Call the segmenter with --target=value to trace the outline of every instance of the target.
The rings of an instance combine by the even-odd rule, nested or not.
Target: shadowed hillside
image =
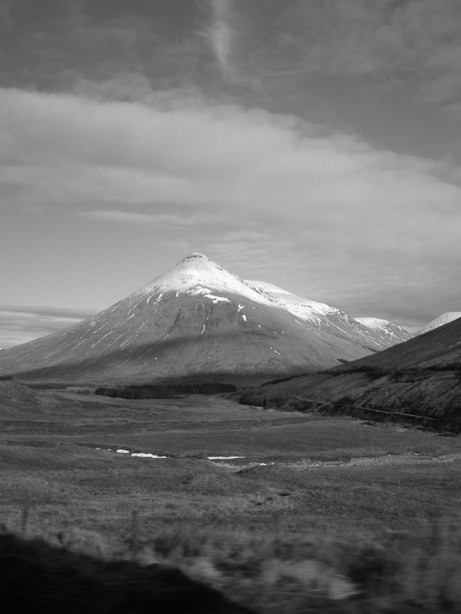
[[[434,428],[461,431],[461,318],[414,338],[404,343],[367,357],[319,374],[292,378],[245,392],[241,397],[242,403],[269,404],[281,407],[309,410],[314,409],[360,415],[384,420],[391,412],[394,418],[413,421],[417,423],[424,422]]]

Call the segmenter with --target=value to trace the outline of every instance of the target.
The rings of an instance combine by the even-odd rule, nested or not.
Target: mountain
[[[332,411],[342,411],[360,414],[362,409],[370,410],[372,417],[385,412],[410,413],[441,427],[461,431],[461,318],[448,323],[395,346],[344,365],[313,375],[294,377],[282,382],[269,384],[249,391],[241,397],[242,402],[256,404],[273,404],[287,408],[306,409],[323,406],[328,407]]]
[[[461,312],[446,312],[430,322],[425,326],[418,330],[416,333],[418,335],[422,334],[431,330],[433,330],[456,319],[461,318]]]
[[[28,378],[87,383],[133,383],[162,382],[186,378],[238,382],[263,381],[271,378],[328,368],[381,349],[384,344],[382,338],[371,329],[336,309],[296,297],[278,288],[258,282],[247,282],[233,275],[201,254],[194,253],[152,282],[98,314],[67,329],[2,352],[0,358],[0,374],[18,374]]]

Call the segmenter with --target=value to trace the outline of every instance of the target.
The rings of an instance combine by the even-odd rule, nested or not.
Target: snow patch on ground
[[[228,460],[239,459],[246,458],[243,456],[208,456],[207,459],[210,460]]]
[[[162,459],[166,459],[167,457],[168,456],[157,455],[149,453],[137,452],[139,453],[131,453],[132,458],[133,457],[143,458]]]

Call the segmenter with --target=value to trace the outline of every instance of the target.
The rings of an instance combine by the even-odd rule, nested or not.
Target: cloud
[[[233,6],[234,0],[211,0],[211,23],[207,33],[209,41],[218,63],[224,74],[229,77],[233,78],[232,52],[234,33],[232,22],[233,18]]]
[[[270,244],[273,240],[271,234],[268,230],[259,231],[257,230],[242,229],[224,232],[220,235],[218,240],[214,237],[206,242],[204,248],[211,257],[216,259],[220,262],[225,262],[227,267],[234,271],[240,270],[245,271],[245,275],[249,275],[256,269],[261,267],[266,268],[269,262],[273,262],[270,256]]]
[[[36,307],[7,306],[5,307],[0,307],[0,347],[5,349],[9,347],[30,341],[34,339],[51,333],[73,325],[92,314],[91,312],[41,307]]]
[[[4,5],[0,5],[0,19],[3,24],[7,26],[11,26],[11,15],[10,13],[11,9],[9,5],[3,4]]]
[[[161,226],[175,224],[189,228],[192,221],[203,225],[202,241],[218,245],[238,246],[248,263],[271,253],[273,263],[287,245],[297,254],[290,262],[301,265],[328,295],[314,297],[308,289],[288,288],[312,298],[327,299],[333,284],[340,293],[355,285],[365,296],[367,284],[378,278],[382,292],[412,280],[430,279],[433,291],[443,298],[443,286],[461,259],[460,170],[431,160],[376,149],[356,136],[329,132],[299,119],[234,105],[219,105],[203,98],[151,93],[148,103],[112,102],[74,95],[48,94],[5,89],[0,90],[0,208],[22,209],[53,206],[58,211],[69,212],[101,221],[156,223]],[[269,233],[269,239],[254,237],[223,239],[223,232],[254,231],[260,226]],[[201,231],[194,228],[194,237],[197,241]],[[346,269],[344,275],[338,273],[338,266]],[[252,253],[243,249],[252,243]]]
[[[108,0],[88,1],[80,0],[0,0],[0,72],[3,85],[19,87],[36,87],[43,91],[77,89],[93,82],[112,81],[112,93],[129,98],[133,95],[129,89],[113,91],[121,83],[117,76],[123,75],[126,83],[130,74],[136,75],[132,83],[136,90],[143,90],[143,80],[162,88],[182,87],[201,79],[207,68],[206,63],[212,64],[207,44],[198,34],[196,18],[200,11],[197,3],[186,0],[175,0],[173,10],[164,2],[146,2],[142,0],[131,3]]]
[[[461,20],[461,2],[454,0],[435,2],[431,0],[346,0],[309,0],[294,0],[288,3],[275,3],[264,0],[235,0],[231,3],[213,1],[212,49],[224,73],[263,90],[265,80],[284,76],[298,79],[319,76],[323,78],[369,80],[381,87],[383,92],[406,96],[423,105],[456,108],[452,105],[461,100],[461,45],[459,35],[459,24]]]
[[[80,212],[79,215],[95,221],[108,222],[113,222],[125,224],[127,223],[141,226],[160,225],[177,226],[182,227],[191,225],[196,221],[194,217],[190,216],[176,214],[154,213],[145,213],[133,211],[107,210],[97,210],[93,211],[88,211]]]

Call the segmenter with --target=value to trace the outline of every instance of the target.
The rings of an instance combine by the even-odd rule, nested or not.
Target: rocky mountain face
[[[280,407],[309,410],[324,407],[333,413],[337,411],[361,415],[373,418],[384,418],[388,413],[410,414],[432,426],[461,432],[461,319],[460,318],[383,351],[321,373],[291,378],[283,382],[265,385],[245,393],[241,399],[244,403],[276,405]]]
[[[186,378],[247,383],[328,368],[377,351],[406,337],[403,329],[388,334],[375,327],[370,327],[334,308],[300,298],[268,284],[245,281],[233,275],[201,254],[192,254],[165,274],[102,312],[67,329],[1,352],[0,361],[0,374],[18,374],[28,378],[87,383],[134,383],[161,382]]]

